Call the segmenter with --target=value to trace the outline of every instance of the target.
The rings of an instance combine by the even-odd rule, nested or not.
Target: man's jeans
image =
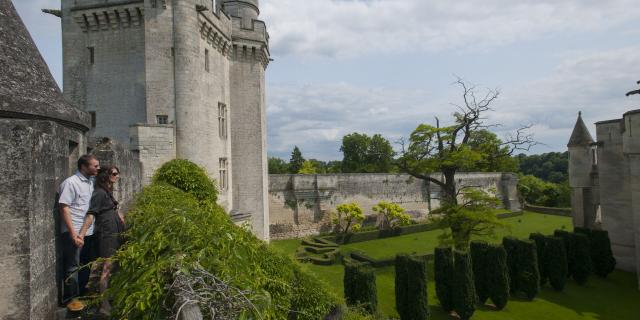
[[[95,260],[97,252],[96,243],[93,236],[88,236],[84,238],[84,246],[81,248],[76,247],[71,237],[69,232],[64,232],[62,236],[63,264],[64,272],[64,303],[71,299],[85,294],[87,284],[90,271],[88,267],[80,268]]]

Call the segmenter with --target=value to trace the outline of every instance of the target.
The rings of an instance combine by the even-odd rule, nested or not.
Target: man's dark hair
[[[97,158],[93,155],[89,154],[85,154],[79,158],[77,162],[77,167],[80,171],[82,166],[87,166],[91,160],[97,160]]]

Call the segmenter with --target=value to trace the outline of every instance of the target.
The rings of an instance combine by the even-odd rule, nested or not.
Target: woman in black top
[[[113,186],[119,179],[119,169],[114,166],[105,166],[100,169],[96,178],[95,186],[90,203],[90,207],[80,234],[84,235],[86,231],[91,225],[95,221],[94,231],[98,245],[98,256],[105,259],[102,269],[99,284],[100,291],[104,292],[108,285],[108,280],[114,264],[108,259],[112,257],[121,245],[121,234],[124,229],[124,220],[118,210],[118,204],[113,195]],[[100,311],[108,314],[110,307],[108,301],[104,300]]]

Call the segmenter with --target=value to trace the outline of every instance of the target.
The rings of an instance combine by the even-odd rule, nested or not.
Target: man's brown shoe
[[[81,301],[78,299],[72,299],[67,305],[67,309],[72,312],[79,312],[85,309],[85,304]]]

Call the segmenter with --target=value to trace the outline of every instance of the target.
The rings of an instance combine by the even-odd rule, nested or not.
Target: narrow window
[[[95,62],[95,48],[93,47],[88,47],[89,55],[89,62],[92,66]]]
[[[93,111],[88,112],[90,113],[91,119],[91,128],[95,128],[96,126],[96,113],[97,112]]]
[[[152,8],[157,8],[157,0],[151,0],[151,4]]]
[[[226,139],[227,137],[227,108],[225,104],[223,103],[219,103],[218,108],[219,131],[219,133],[220,138]]]
[[[220,190],[227,190],[228,186],[227,162],[227,158],[220,158],[219,161],[219,186]]]
[[[209,72],[210,71],[209,60],[209,50],[207,49],[205,49],[205,71]]]
[[[161,125],[165,125],[168,124],[168,116],[166,115],[158,115],[156,116],[157,120],[157,124]]]

